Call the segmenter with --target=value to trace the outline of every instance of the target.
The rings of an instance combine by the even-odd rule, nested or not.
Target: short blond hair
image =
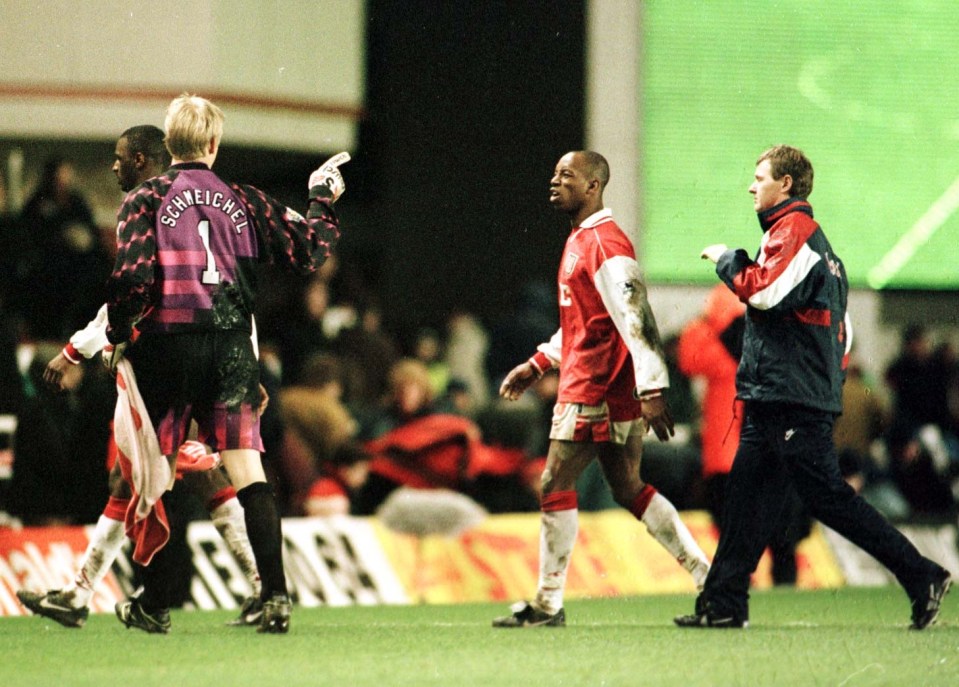
[[[406,384],[415,385],[421,389],[427,402],[431,403],[435,398],[428,367],[421,361],[413,358],[402,358],[393,365],[389,372],[388,379],[391,392],[395,393]]]
[[[219,142],[222,136],[224,116],[220,108],[208,100],[199,96],[183,93],[172,101],[168,107],[164,123],[165,145],[172,157],[179,160],[190,161],[204,157],[207,153],[211,140],[215,139]]]

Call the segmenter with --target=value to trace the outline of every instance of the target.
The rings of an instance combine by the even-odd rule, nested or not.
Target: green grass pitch
[[[716,283],[712,267],[698,259],[702,247],[719,242],[755,252],[761,235],[748,192],[757,155],[768,146],[786,142],[804,149],[815,167],[815,186],[810,201],[837,254],[843,259],[851,282],[855,287],[957,289],[959,278],[954,262],[959,226],[959,71],[952,67],[959,44],[959,13],[954,0],[884,0],[866,5],[848,0],[809,0],[795,4],[762,0],[711,0],[707,2],[646,2],[643,14],[643,140],[641,144],[644,214],[641,253],[650,280],[669,283]]]
[[[412,685],[470,686],[585,685],[847,685],[959,685],[959,603],[947,597],[938,623],[924,632],[908,631],[908,600],[898,588],[848,589],[829,591],[770,590],[753,594],[750,627],[745,630],[682,630],[673,626],[670,618],[692,609],[693,596],[651,596],[617,599],[567,601],[568,625],[565,629],[507,630],[490,628],[490,619],[508,611],[504,604],[295,609],[290,635],[260,636],[253,629],[224,627],[232,612],[174,612],[172,634],[161,637],[123,628],[112,615],[94,615],[83,630],[69,630],[37,616],[0,619],[0,684],[4,687],[69,687],[91,685],[223,687],[325,685],[373,686]]]

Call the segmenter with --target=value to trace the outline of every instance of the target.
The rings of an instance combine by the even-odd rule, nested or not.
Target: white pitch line
[[[868,273],[867,280],[870,286],[877,289],[884,287],[915,254],[920,247],[928,241],[959,208],[959,177],[957,177],[947,189],[897,242]]]

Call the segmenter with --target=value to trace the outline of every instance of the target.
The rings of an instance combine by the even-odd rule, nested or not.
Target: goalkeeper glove
[[[345,183],[338,167],[350,160],[350,156],[348,152],[341,152],[331,158],[325,162],[311,174],[308,184],[310,190],[317,186],[324,186],[329,189],[331,196],[331,202],[335,202],[342,194],[345,190]]]

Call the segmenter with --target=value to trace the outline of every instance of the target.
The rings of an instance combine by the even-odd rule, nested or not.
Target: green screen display
[[[655,0],[644,5],[643,148],[644,205],[642,258],[650,280],[667,283],[714,283],[712,266],[698,258],[701,247],[718,242],[755,252],[761,236],[748,190],[759,153],[772,145],[786,143],[803,149],[814,164],[815,186],[809,199],[835,250],[844,261],[853,287],[959,289],[959,7],[954,0],[883,0],[873,3],[827,0],[788,3],[768,0],[712,0],[702,3],[677,3]]]

